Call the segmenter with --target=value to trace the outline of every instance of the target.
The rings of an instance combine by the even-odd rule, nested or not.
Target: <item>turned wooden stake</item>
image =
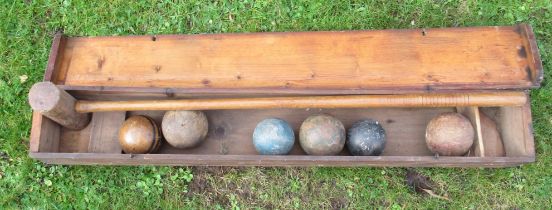
[[[34,111],[36,111],[65,127],[71,129],[81,129],[87,126],[90,120],[90,115],[86,113],[80,113],[76,112],[75,107],[76,99],[66,92],[58,88],[57,86],[50,82],[40,82],[33,85],[29,93],[29,103]]]
[[[77,101],[75,109],[79,113],[109,111],[132,111],[155,110],[213,110],[236,109],[260,109],[283,108],[363,108],[386,107],[440,107],[473,106],[489,107],[496,106],[520,106],[526,103],[527,97],[525,93],[521,92],[496,92],[492,93],[474,93],[428,94],[388,95],[354,95],[332,96],[307,96],[285,97],[249,98],[225,98],[203,99],[156,100],[118,101],[87,101],[81,100]]]

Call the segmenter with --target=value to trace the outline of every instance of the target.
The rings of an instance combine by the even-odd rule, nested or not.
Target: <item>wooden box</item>
[[[54,39],[44,79],[52,82],[78,99],[91,100],[193,99],[198,98],[236,98],[284,96],[355,95],[403,95],[417,93],[451,94],[525,92],[540,85],[543,73],[534,35],[530,26],[522,24],[513,26],[399,30],[222,34],[130,36],[118,37],[66,37],[58,33]],[[316,108],[301,108],[210,110],[205,111],[209,122],[209,130],[206,141],[194,149],[176,149],[165,143],[156,154],[123,154],[117,139],[118,128],[127,116],[146,113],[159,123],[164,111],[137,111],[95,112],[89,125],[84,130],[69,130],[37,112],[33,113],[30,148],[30,156],[46,163],[61,164],[143,165],[304,166],[412,166],[435,167],[502,167],[532,162],[536,159],[532,131],[530,101],[521,106],[467,107],[393,107],[320,109]],[[338,156],[310,156],[305,154],[297,143],[289,156],[265,156],[257,154],[252,143],[252,132],[257,123],[267,117],[277,117],[288,121],[297,133],[301,122],[308,116],[316,113],[328,113],[341,120],[347,129],[356,120],[370,118],[378,120],[387,132],[387,144],[382,156],[351,156],[346,149]],[[454,157],[434,156],[427,148],[425,142],[425,128],[431,118],[443,112],[461,112],[471,120],[478,133],[477,142],[467,155]],[[495,122],[505,153],[496,155],[490,141],[486,143],[486,136],[493,135],[480,121],[490,119]],[[486,151],[476,151],[477,144],[483,144]]]

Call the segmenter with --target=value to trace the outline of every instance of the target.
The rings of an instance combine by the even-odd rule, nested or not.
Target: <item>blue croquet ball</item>
[[[253,143],[258,153],[262,155],[285,155],[289,153],[292,149],[294,145],[295,139],[294,132],[290,125],[285,121],[281,119],[275,118],[268,118],[258,123],[253,133]]]
[[[375,120],[368,119],[366,120],[362,120],[355,123],[352,126],[348,131],[348,139],[346,144],[349,151],[352,155],[359,156],[376,156],[381,154],[384,150],[386,141],[385,132],[382,126]]]

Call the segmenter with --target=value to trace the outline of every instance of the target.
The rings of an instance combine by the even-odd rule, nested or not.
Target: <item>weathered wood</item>
[[[183,88],[190,92],[207,93],[223,90],[247,90],[258,93],[290,92],[315,94],[341,90],[340,94],[399,93],[406,91],[424,92],[454,90],[470,90],[519,89],[539,86],[542,70],[531,28],[524,24],[515,26],[368,31],[311,32],[184,35],[169,35],[118,37],[81,37],[67,38],[56,72],[55,83],[62,85],[98,87],[130,87]]]
[[[32,121],[32,126],[30,138],[30,152],[59,152],[60,136],[60,126],[56,123],[37,112],[33,112]]]
[[[497,123],[499,124],[502,135],[505,151],[508,156],[522,156],[527,155],[527,150],[525,141],[523,141],[526,137],[525,131],[523,132],[525,124],[522,109],[522,107],[501,107],[500,112],[501,120]]]
[[[522,124],[523,130],[521,133],[525,134],[524,135],[525,151],[525,156],[533,157],[535,156],[534,133],[532,120],[531,109],[531,105],[530,103],[526,103],[522,108],[522,112],[523,120]]]
[[[98,112],[93,114],[91,122],[92,125],[90,134],[90,139],[88,148],[88,152],[97,153],[121,153],[122,149],[119,143],[118,135],[119,129],[125,120],[126,116],[126,112]]]
[[[480,114],[479,108],[477,107],[471,107],[472,111],[474,115],[475,127],[477,136],[476,143],[476,147],[480,157],[485,157],[485,150],[484,141],[482,133]]]
[[[471,28],[330,32],[271,33],[206,35],[184,35],[152,36],[71,38],[56,35],[44,79],[52,82],[78,99],[103,100],[130,100],[185,99],[188,108],[200,109],[228,107],[233,110],[206,110],[210,130],[203,144],[191,149],[177,149],[165,143],[156,154],[138,155],[116,154],[109,136],[119,128],[107,125],[120,121],[120,116],[97,112],[103,119],[118,118],[100,123],[97,117],[81,130],[71,130],[34,111],[30,143],[30,156],[48,163],[65,164],[148,165],[294,166],[385,166],[444,167],[497,167],[512,166],[535,161],[535,152],[528,95],[521,92],[514,92],[515,99],[504,97],[508,93],[538,86],[542,80],[542,66],[531,26],[522,24],[514,27],[475,27]],[[335,116],[348,127],[357,120],[371,118],[379,121],[388,134],[387,146],[381,157],[351,157],[346,149],[336,156],[307,156],[297,143],[289,156],[258,156],[251,141],[252,131],[258,122],[267,117],[278,117],[290,122],[296,133],[304,118],[317,113],[327,113]],[[477,145],[469,157],[433,157],[424,143],[424,132],[428,121],[440,113],[453,111],[455,106],[485,106],[473,99],[442,97],[428,100],[409,96],[404,94],[436,93],[457,95],[490,94],[497,94],[495,98],[481,98],[490,108],[484,108],[492,120],[480,113],[480,133],[486,157],[479,157]],[[291,105],[271,98],[250,104],[253,97],[300,97],[325,96],[326,100],[303,102]],[[371,102],[360,100],[366,94],[383,94],[373,98],[396,98],[376,101],[382,108],[367,108]],[[146,114],[160,123],[163,111],[130,111],[128,115]],[[494,155],[491,140],[499,140],[502,135],[506,153]],[[354,101],[329,95],[357,95]],[[324,109],[314,108],[313,103],[321,103]],[[420,104],[427,107],[446,106],[435,108],[418,108]],[[208,104],[194,104],[196,99]],[[227,98],[241,98],[234,101]],[[291,107],[306,109],[280,108]]]
[[[521,106],[527,102],[527,97],[525,93],[521,92],[495,92],[491,93],[442,94],[422,94],[400,95],[358,95],[336,96],[312,96],[290,97],[243,98],[198,99],[162,100],[111,101],[85,101],[81,100],[77,101],[75,107],[76,111],[81,113],[107,111],[134,111],[157,110],[211,110],[234,109],[261,109],[284,108],[357,108],[380,107],[443,107],[466,106]]]
[[[35,84],[34,84],[29,92],[29,103],[33,109],[33,110],[38,112],[63,126],[72,129],[81,129],[87,126],[90,120],[89,114],[83,113],[76,113],[75,106],[76,99],[63,90],[60,89],[50,82],[40,82]]]
[[[533,83],[538,86],[542,81],[544,77],[544,73],[542,63],[540,56],[538,52],[538,48],[535,36],[531,26],[527,24],[522,24],[518,26],[523,37],[522,41],[524,46],[517,47],[521,55],[525,54],[529,63],[526,69],[534,82]]]
[[[430,156],[412,156],[408,157],[396,156],[311,156],[299,155],[277,156],[241,155],[194,155],[172,154],[138,154],[134,155],[124,154],[104,154],[100,155],[87,153],[30,153],[31,157],[41,160],[46,163],[55,164],[106,165],[160,165],[191,166],[204,165],[211,166],[281,166],[285,167],[296,166],[321,166],[344,167],[372,166],[383,167],[487,167],[491,168],[496,167],[516,166],[526,163],[530,163],[535,161],[535,157],[441,157],[437,158]]]
[[[497,128],[497,124],[488,116],[484,113],[480,111],[480,119],[482,131],[482,135],[484,146],[485,156],[496,157],[500,157],[505,156],[505,152],[503,143],[501,137],[500,133]],[[476,156],[480,156],[479,153],[480,149],[476,144],[474,150]]]
[[[44,76],[43,81],[51,81],[56,78],[59,72],[58,70],[60,65],[61,65],[60,58],[63,57],[63,53],[67,50],[65,50],[65,46],[67,38],[63,36],[62,32],[57,32],[54,37],[51,47],[47,66],[45,72]]]
[[[92,125],[91,122],[88,126],[83,129],[79,130],[74,130],[63,127],[61,129],[59,152],[63,153],[66,152],[89,152],[89,143],[91,135],[91,129]]]

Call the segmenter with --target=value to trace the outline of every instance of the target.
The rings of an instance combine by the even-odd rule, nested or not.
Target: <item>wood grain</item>
[[[369,31],[299,32],[226,34],[138,36],[115,37],[73,37],[67,39],[59,59],[54,81],[61,85],[97,87],[130,87],[179,88],[192,92],[208,93],[223,90],[247,90],[258,93],[287,92],[292,89],[297,93],[317,93],[331,91],[340,91],[344,94],[389,93],[399,93],[403,91],[427,92],[449,90],[521,89],[539,86],[542,68],[530,26],[514,26]]]
[[[60,126],[53,121],[43,116],[38,112],[33,112],[32,121],[32,126],[30,138],[30,152],[58,152],[60,143]]]
[[[125,120],[126,116],[126,112],[99,112],[93,114],[91,122],[92,126],[91,128],[90,139],[88,148],[88,152],[97,153],[121,153],[122,149],[119,143],[118,135],[119,129]]]
[[[279,156],[241,155],[195,155],[173,154],[139,154],[135,155],[123,154],[104,154],[100,155],[87,153],[31,153],[30,156],[49,164],[108,165],[161,165],[184,166],[277,166],[285,167],[296,166],[317,166],[350,167],[368,166],[377,167],[460,167],[464,168],[473,167],[485,167],[492,168],[517,166],[523,164],[530,163],[535,161],[535,157],[441,157],[437,158],[428,156],[412,156],[408,157],[396,156],[312,156],[299,155]]]
[[[359,95],[337,96],[317,96],[283,97],[245,98],[190,99],[170,100],[146,100],[124,101],[88,101],[80,100],[76,102],[75,107],[76,111],[81,113],[107,111],[134,111],[157,110],[212,110],[235,109],[262,109],[285,108],[353,108],[388,107],[444,107],[467,106],[521,106],[527,102],[527,95],[523,92],[497,92],[495,93],[477,93],[455,94],[422,94],[400,95]]]
[[[31,136],[29,142],[29,152],[58,152],[59,148],[60,126],[53,121],[43,116],[38,112],[33,112],[33,116],[31,132]]]
[[[89,114],[83,113],[76,113],[75,106],[76,99],[65,91],[60,89],[54,84],[50,82],[38,82],[33,85],[29,92],[28,101],[33,110],[38,112],[65,127],[77,130],[81,129],[87,126],[90,120]]]
[[[47,65],[43,79],[43,81],[51,81],[56,79],[54,78],[57,78],[59,71],[56,70],[58,70],[61,63],[58,59],[62,57],[63,57],[63,53],[65,52],[65,46],[67,38],[67,37],[63,36],[62,32],[57,32],[54,36],[51,47]]]
[[[495,122],[488,116],[484,112],[480,111],[480,119],[481,125],[483,132],[482,131],[483,136],[482,137],[484,141],[484,150],[486,156],[497,157],[505,156],[505,153],[503,144],[500,133],[498,130],[496,122]],[[476,147],[474,148],[476,157],[480,155],[478,153],[480,150],[476,144]]]

